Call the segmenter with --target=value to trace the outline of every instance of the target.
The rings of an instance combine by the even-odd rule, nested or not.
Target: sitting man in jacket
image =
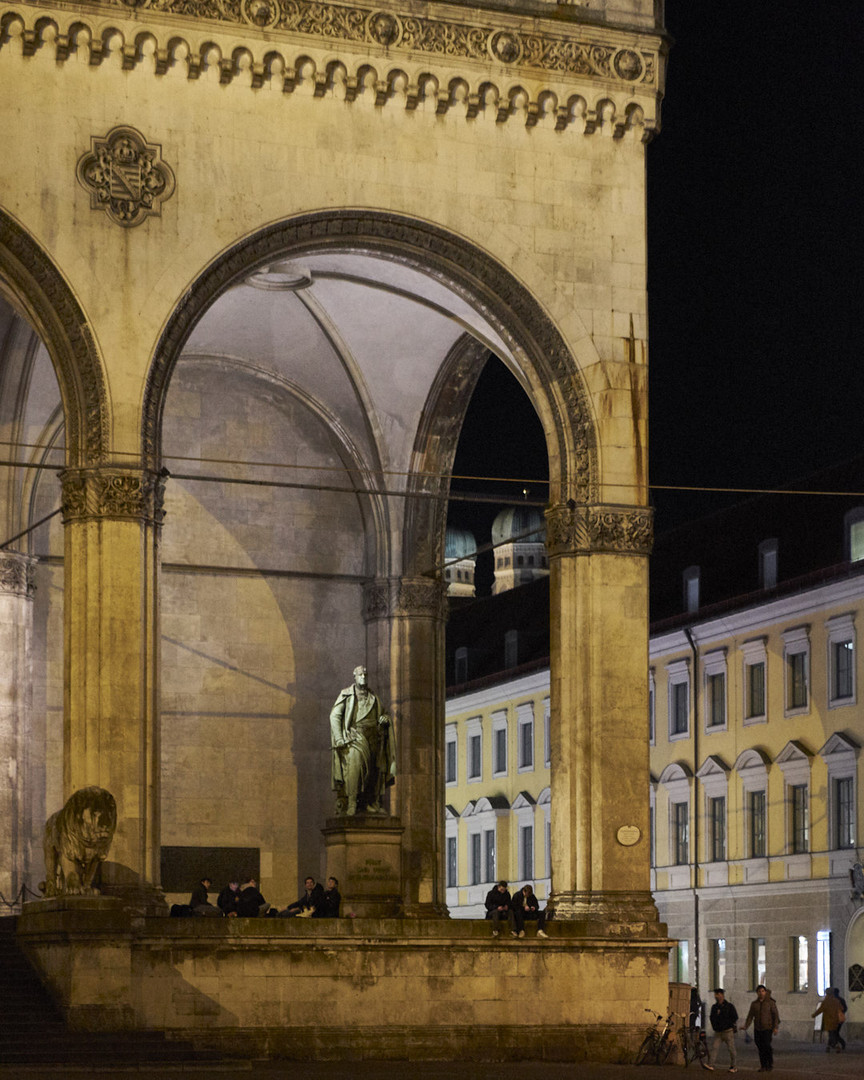
[[[212,883],[210,878],[205,875],[195,887],[192,891],[190,898],[189,905],[195,915],[206,916],[217,916],[221,917],[221,911],[209,902],[208,894]]]
[[[323,890],[323,897],[320,906],[316,908],[313,917],[320,918],[338,918],[340,913],[341,896],[338,890],[338,879],[331,876],[327,882],[327,888]]]
[[[284,917],[314,917],[317,911],[322,908],[324,900],[324,889],[320,884],[316,883],[314,878],[310,876],[305,879],[305,892],[291,905],[280,913]]]
[[[545,927],[546,911],[540,909],[540,903],[530,884],[526,884],[513,896],[512,905],[515,926],[511,933],[521,938],[525,936],[524,926],[526,920],[537,920],[537,937],[546,938]]]
[[[263,896],[258,889],[256,879],[251,874],[241,886],[237,913],[239,917],[257,917],[265,912],[268,905]]]
[[[725,999],[725,992],[722,988],[718,988],[713,991],[715,998],[715,1004],[711,1007],[710,1020],[714,1035],[708,1063],[702,1063],[707,1070],[713,1070],[716,1063],[720,1045],[725,1043],[728,1049],[730,1057],[730,1072],[737,1072],[736,1059],[735,1035],[738,1018],[737,1011],[732,1003]]]
[[[515,933],[515,920],[511,905],[511,898],[506,881],[501,881],[490,890],[485,899],[486,919],[491,919],[493,923],[492,936],[498,938],[500,921],[505,918],[510,925],[511,931]]]
[[[240,886],[238,881],[232,879],[221,891],[218,897],[217,902],[218,907],[226,917],[236,917],[238,914],[240,895]]]

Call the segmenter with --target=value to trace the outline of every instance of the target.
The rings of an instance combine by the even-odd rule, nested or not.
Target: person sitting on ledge
[[[531,884],[526,884],[513,896],[512,907],[515,925],[511,931],[515,937],[523,938],[525,933],[524,928],[526,920],[537,920],[537,937],[546,938],[545,925],[547,915],[545,910],[541,910],[539,901],[534,892]]]
[[[232,880],[223,888],[218,897],[217,902],[218,907],[226,917],[236,917],[238,913],[240,894],[239,880]]]
[[[338,879],[331,876],[327,882],[327,888],[323,890],[323,896],[321,904],[315,911],[313,917],[320,918],[338,918],[340,913],[341,896],[338,890]]]
[[[500,921],[505,918],[511,926],[511,930],[515,930],[515,921],[511,906],[511,898],[506,881],[501,881],[490,890],[485,899],[486,919],[491,919],[493,923],[492,936],[498,938]]]
[[[189,903],[189,906],[195,915],[204,916],[216,916],[221,917],[222,913],[219,908],[216,907],[209,902],[208,893],[212,883],[210,878],[205,875],[195,887],[192,891]]]
[[[246,881],[242,884],[240,894],[237,913],[238,917],[257,917],[265,912],[269,906],[257,887],[257,882],[254,876],[249,875]]]
[[[324,901],[324,889],[312,876],[305,878],[305,892],[297,901],[280,913],[284,917],[317,917],[316,912],[321,909]]]

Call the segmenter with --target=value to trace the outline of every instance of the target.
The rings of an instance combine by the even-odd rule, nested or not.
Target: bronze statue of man
[[[360,811],[376,814],[385,813],[382,802],[385,789],[394,782],[396,767],[395,734],[391,720],[384,711],[378,698],[368,687],[366,667],[360,665],[354,669],[354,684],[341,691],[330,713],[332,757],[332,786],[337,795],[335,812],[352,816]]]

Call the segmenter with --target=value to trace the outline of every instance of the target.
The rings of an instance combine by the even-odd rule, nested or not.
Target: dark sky
[[[704,0],[666,0],[667,27],[673,38],[661,132],[648,149],[650,412],[651,484],[764,487],[782,484],[861,450],[864,411],[860,322],[863,276],[861,93],[862,6],[854,0],[758,0],[745,4]],[[535,417],[515,382],[498,363],[487,365],[463,431],[456,471],[490,475],[538,476],[544,451]],[[654,491],[658,531],[729,501]],[[470,523],[467,509],[453,505],[452,516]]]

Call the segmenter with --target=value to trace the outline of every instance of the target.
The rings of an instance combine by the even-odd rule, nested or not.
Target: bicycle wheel
[[[656,1051],[656,1060],[658,1065],[662,1065],[665,1064],[672,1050],[673,1044],[673,1040],[668,1038],[663,1040],[662,1040]]]
[[[654,1058],[656,1053],[656,1036],[649,1034],[644,1039],[640,1047],[634,1060],[635,1065],[641,1065]]]

